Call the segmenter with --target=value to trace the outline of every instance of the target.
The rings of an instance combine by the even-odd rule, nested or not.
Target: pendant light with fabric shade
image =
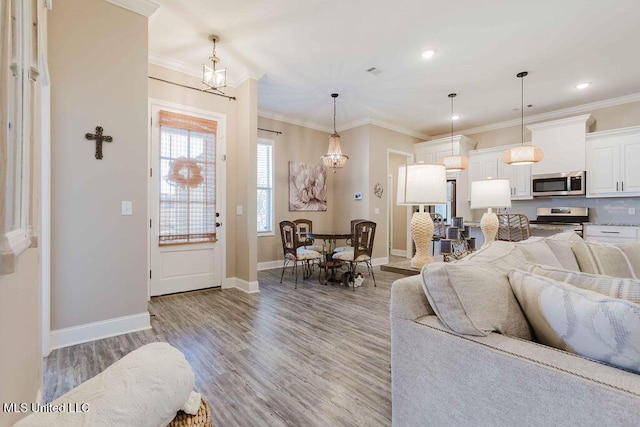
[[[508,164],[513,165],[526,165],[536,163],[542,160],[544,156],[542,149],[533,145],[524,145],[524,94],[523,83],[524,79],[529,73],[525,71],[517,74],[517,77],[521,79],[521,145],[519,146],[508,149],[503,153],[503,161]]]
[[[451,114],[450,118],[451,122],[451,155],[442,158],[440,163],[444,164],[447,172],[456,172],[464,170],[468,167],[468,158],[465,156],[455,155],[454,150],[453,134],[454,128],[453,100],[457,95],[456,93],[452,93],[447,96],[451,99]]]
[[[324,166],[332,169],[335,174],[336,169],[344,167],[349,157],[343,154],[342,155],[340,144],[340,137],[337,133],[336,128],[336,98],[339,96],[336,92],[330,95],[334,100],[334,109],[333,122],[334,132],[329,139],[329,146],[327,154],[321,156]]]

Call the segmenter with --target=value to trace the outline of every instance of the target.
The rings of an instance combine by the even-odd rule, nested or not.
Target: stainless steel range
[[[583,235],[583,223],[589,222],[589,207],[547,207],[545,208],[537,208],[537,219],[529,221],[532,224],[569,225],[573,225],[576,233],[581,236]]]

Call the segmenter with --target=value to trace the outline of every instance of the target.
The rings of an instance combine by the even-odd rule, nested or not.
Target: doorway
[[[221,286],[224,276],[225,243],[223,223],[225,176],[223,153],[225,153],[225,116],[205,111],[155,100],[150,102],[151,113],[149,191],[149,295],[154,296]]]
[[[412,242],[409,228],[409,224],[411,219],[411,207],[403,206],[396,205],[397,191],[397,182],[398,168],[402,165],[413,162],[414,155],[411,153],[388,149],[387,154],[387,228],[388,256],[398,256],[406,258],[411,258],[411,248]]]

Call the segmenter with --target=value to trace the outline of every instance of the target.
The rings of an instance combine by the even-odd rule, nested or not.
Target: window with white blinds
[[[273,142],[268,140],[259,139],[257,146],[257,229],[258,233],[273,233]]]
[[[159,245],[179,245],[212,242],[216,242],[216,185],[215,176],[216,140],[217,122],[161,110],[159,115],[160,133],[160,181],[159,204]]]

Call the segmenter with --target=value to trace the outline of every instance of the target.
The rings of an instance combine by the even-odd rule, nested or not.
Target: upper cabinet
[[[416,162],[433,163],[438,163],[441,158],[451,155],[467,155],[469,151],[475,149],[476,145],[475,141],[463,135],[457,135],[452,137],[446,137],[432,140],[415,144],[415,148]]]
[[[640,165],[634,163],[640,159],[640,126],[591,133],[586,136],[586,145],[587,197],[621,197],[640,196]]]
[[[469,159],[469,189],[472,182],[485,179],[494,178],[508,179],[510,181],[511,195],[512,200],[532,199],[531,188],[531,165],[523,165],[515,166],[504,163],[502,159],[503,152],[507,149],[516,145],[509,145],[492,148],[477,150],[470,152]]]
[[[531,132],[531,140],[532,144],[541,148],[545,154],[543,160],[532,165],[531,174],[541,174],[578,171],[586,170],[585,151],[585,138],[595,120],[590,114],[578,116],[545,122],[526,126]]]

